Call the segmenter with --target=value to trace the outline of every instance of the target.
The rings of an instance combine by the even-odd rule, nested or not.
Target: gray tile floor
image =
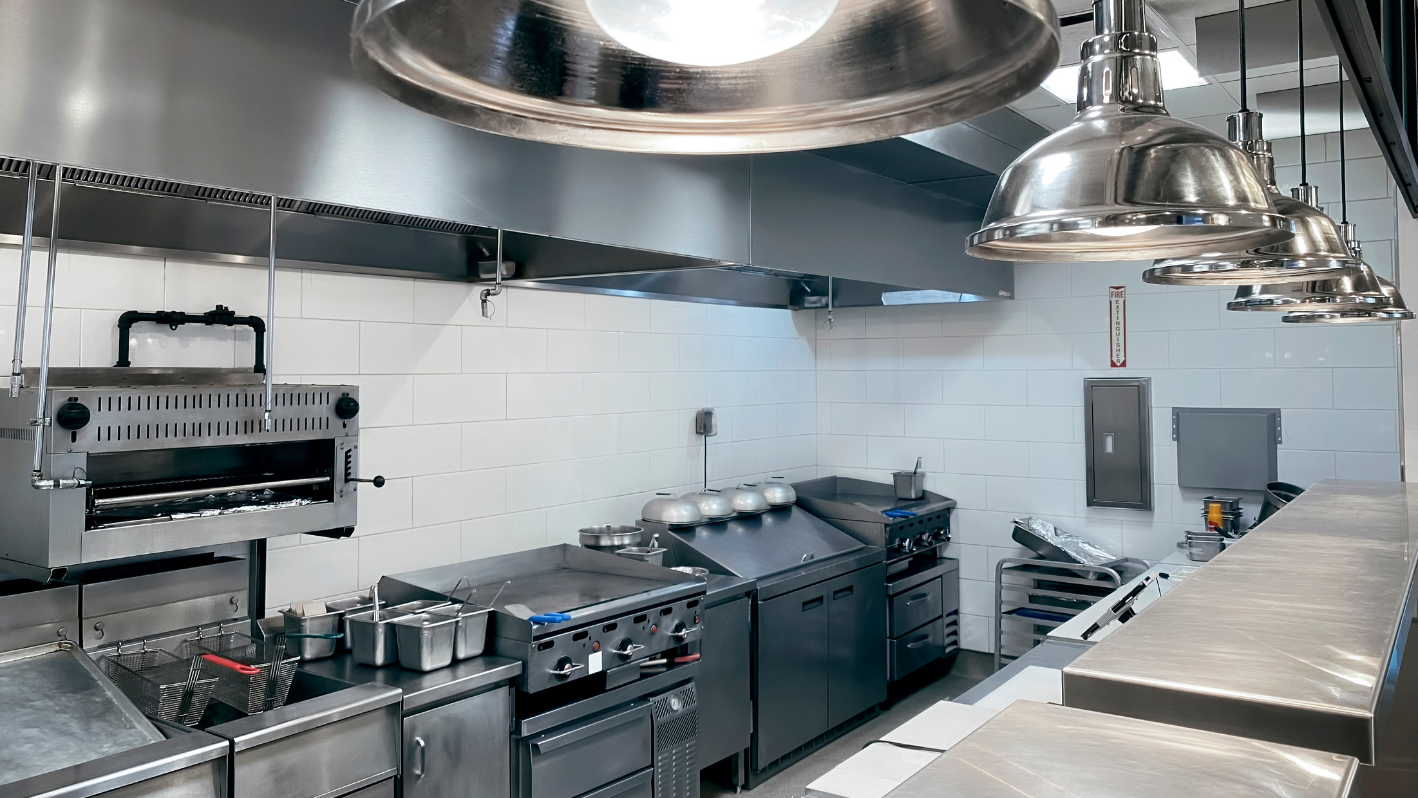
[[[798,798],[803,795],[806,786],[861,749],[865,744],[880,737],[939,701],[952,699],[966,691],[992,673],[993,659],[991,655],[962,650],[951,670],[945,675],[897,701],[890,709],[774,776],[751,791],[744,791],[743,798]],[[733,795],[733,788],[707,779],[701,782],[701,798],[722,798]]]

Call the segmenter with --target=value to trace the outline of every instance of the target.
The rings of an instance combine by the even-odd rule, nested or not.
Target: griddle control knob
[[[557,662],[556,667],[551,670],[552,675],[559,681],[564,681],[570,677],[575,671],[585,667],[584,665],[573,663],[570,657],[561,657]]]
[[[60,406],[56,412],[55,421],[62,428],[69,431],[76,431],[88,425],[91,419],[91,411],[86,405],[75,401],[69,401]]]
[[[634,642],[628,637],[621,640],[614,651],[622,660],[628,660],[633,656],[635,652],[645,648],[645,646],[633,643]]]
[[[680,642],[682,643],[692,634],[698,631],[700,627],[688,627],[682,622],[678,622],[670,634]]]

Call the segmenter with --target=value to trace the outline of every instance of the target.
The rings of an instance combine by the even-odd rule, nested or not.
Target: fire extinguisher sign
[[[1110,368],[1125,368],[1127,364],[1126,339],[1126,291],[1125,286],[1111,286],[1108,294],[1109,304],[1109,346]]]

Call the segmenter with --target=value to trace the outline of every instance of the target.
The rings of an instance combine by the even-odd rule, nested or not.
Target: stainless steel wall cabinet
[[[1084,380],[1085,400],[1084,404],[1087,476],[1087,505],[1094,506],[1149,510],[1153,509],[1151,431],[1150,378],[1099,378]]]
[[[64,477],[85,476],[94,483],[87,489],[44,491],[32,489],[28,477],[35,430],[29,423],[38,399],[35,388],[22,389],[18,400],[0,395],[0,548],[0,558],[45,569],[299,533],[343,531],[355,525],[358,456],[358,388],[353,386],[277,385],[272,431],[262,430],[262,375],[230,369],[51,369],[46,416],[56,418],[61,411],[82,404],[81,425],[58,420],[45,428],[44,473]]]

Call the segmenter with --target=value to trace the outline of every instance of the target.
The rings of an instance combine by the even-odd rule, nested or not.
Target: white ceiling
[[[1239,74],[1231,73],[1208,78],[1208,85],[1166,92],[1166,102],[1172,115],[1193,121],[1221,134],[1225,133],[1226,119],[1239,105]],[[1195,64],[1195,18],[1237,10],[1236,0],[1153,0],[1149,5],[1149,17],[1161,49],[1179,48]],[[1011,106],[1028,118],[1053,131],[1069,123],[1074,117],[1074,103],[1061,101],[1039,88]],[[1293,89],[1298,85],[1298,71],[1295,63],[1249,70],[1247,87],[1251,106],[1257,107],[1257,94]],[[1079,46],[1093,31],[1091,22],[1064,28],[1064,42],[1060,65],[1079,63]],[[1338,79],[1338,60],[1334,57],[1306,61],[1306,85],[1333,83]],[[1316,133],[1338,130],[1338,109],[1311,109],[1307,115],[1308,129]],[[1091,11],[1093,0],[1055,0],[1054,7],[1061,17]],[[1248,9],[1282,0],[1247,0]],[[1285,124],[1271,133],[1277,139],[1293,125]]]

